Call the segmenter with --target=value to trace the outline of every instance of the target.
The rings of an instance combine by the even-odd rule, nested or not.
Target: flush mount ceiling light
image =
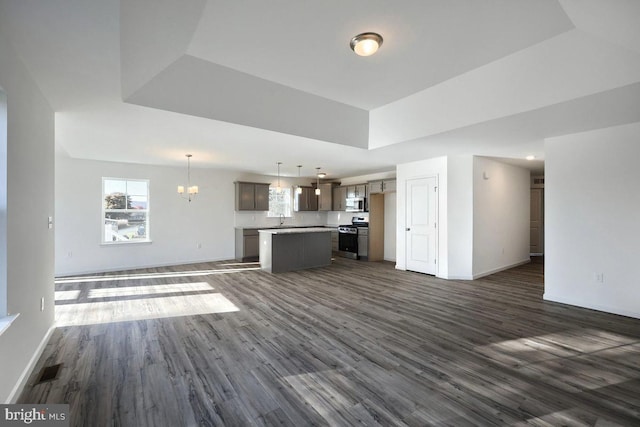
[[[526,160],[527,160],[531,161],[536,159],[537,158],[533,155],[528,155],[527,157],[526,155]]]
[[[368,56],[372,55],[377,52],[377,51],[382,44],[383,40],[382,36],[376,33],[370,32],[359,34],[352,38],[350,44],[351,49],[359,56]]]

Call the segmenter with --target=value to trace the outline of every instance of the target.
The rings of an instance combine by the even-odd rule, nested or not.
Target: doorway
[[[536,184],[534,179],[530,193],[530,256],[540,256],[544,255],[544,180],[541,184]]]
[[[432,177],[420,178],[407,180],[406,217],[406,269],[413,271],[435,275],[437,271],[438,259],[438,224],[437,220],[438,210],[437,175]]]

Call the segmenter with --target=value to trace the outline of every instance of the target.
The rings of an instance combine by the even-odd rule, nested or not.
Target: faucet
[[[281,227],[284,223],[285,218],[284,214],[280,214],[279,216],[280,222],[279,226],[280,225]]]

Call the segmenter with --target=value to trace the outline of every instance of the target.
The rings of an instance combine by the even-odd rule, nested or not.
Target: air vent
[[[544,188],[545,180],[544,176],[532,176],[531,179],[531,188]]]
[[[38,377],[36,384],[38,384],[50,381],[57,379],[60,370],[62,366],[61,362],[60,364],[53,365],[42,368]]]

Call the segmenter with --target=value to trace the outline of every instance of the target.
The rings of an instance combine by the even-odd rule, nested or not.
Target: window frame
[[[281,191],[287,191],[289,194],[288,201],[288,215],[284,215],[284,218],[293,218],[293,195],[294,193],[292,187],[281,187]],[[267,212],[267,218],[276,218],[280,217],[280,214],[275,214],[275,212],[272,212],[271,203],[271,191],[277,192],[277,187],[269,186],[269,209]]]
[[[102,177],[101,196],[101,213],[100,244],[107,246],[122,245],[151,243],[150,210],[151,212],[150,193],[151,184],[149,179],[135,178],[107,177]],[[107,195],[105,192],[105,181],[124,181],[126,190],[129,182],[142,182],[146,184],[146,209],[106,209],[105,198]],[[105,216],[110,212],[135,213],[145,213],[145,228],[146,238],[142,239],[130,239],[111,241],[105,239]],[[124,196],[132,196],[127,190]]]

